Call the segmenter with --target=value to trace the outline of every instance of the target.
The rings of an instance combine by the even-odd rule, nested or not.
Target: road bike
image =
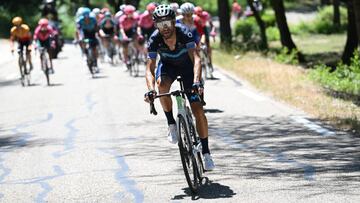
[[[90,72],[93,78],[95,77],[97,60],[95,56],[95,55],[92,45],[91,47],[92,39],[84,39],[85,47],[84,53],[85,53],[87,65]]]
[[[52,70],[51,69],[51,64],[50,60],[51,60],[48,52],[46,48],[44,47],[40,47],[37,49],[39,49],[41,65],[42,70],[44,73],[46,77],[47,85],[50,86],[50,75]]]
[[[180,90],[173,91],[168,93],[156,95],[155,98],[158,98],[166,96],[174,96],[176,99],[178,110],[176,122],[177,130],[178,146],[185,176],[187,182],[191,191],[196,193],[203,180],[204,167],[203,163],[202,150],[200,139],[197,135],[189,105],[187,104],[185,96],[188,91],[184,90],[183,81],[181,77],[178,77],[177,80],[180,84]],[[156,115],[157,113],[153,101],[150,104],[150,113]],[[203,101],[200,102],[204,105]]]
[[[202,71],[202,77],[204,80],[207,79],[212,79],[213,77],[213,67],[210,61],[208,53],[208,48],[206,44],[201,42],[200,45],[200,55]]]
[[[22,86],[26,86],[24,85],[28,84],[26,85],[30,86],[30,79],[31,81],[30,72],[31,72],[27,65],[26,61],[28,61],[24,58],[24,54],[22,49],[18,49],[18,53],[19,57],[18,58],[18,62],[20,73],[21,78],[20,79]],[[30,64],[29,65],[30,67]]]
[[[135,43],[133,39],[129,38],[128,51],[128,62],[127,67],[129,71],[130,76],[137,77],[139,74],[139,68],[140,64],[139,57],[139,52],[137,48],[135,47]]]

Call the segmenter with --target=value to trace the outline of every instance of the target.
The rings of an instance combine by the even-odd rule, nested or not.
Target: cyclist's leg
[[[212,57],[211,53],[210,40],[209,31],[207,27],[204,28],[205,32],[205,40],[207,48],[207,53],[210,65],[211,67],[212,65]]]
[[[30,72],[33,68],[31,57],[31,40],[29,40],[25,42],[24,41],[24,45],[26,50],[26,62],[29,64],[30,68]]]
[[[40,41],[41,45],[41,46],[45,48],[48,55],[48,59],[50,63],[50,67],[48,68],[53,69],[52,58],[51,60],[50,54],[51,56],[50,51],[51,53],[50,46],[51,41],[50,36],[48,39],[44,41]]]
[[[176,76],[174,72],[172,69],[165,66],[160,62],[159,61],[158,67],[156,71],[156,80],[159,91],[160,94],[169,92],[172,82],[173,84],[174,79]],[[163,110],[167,119],[168,126],[169,125],[174,124],[176,123],[173,115],[172,108],[172,101],[171,97],[161,97],[160,100]]]

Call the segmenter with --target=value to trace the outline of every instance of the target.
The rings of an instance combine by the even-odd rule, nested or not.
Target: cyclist
[[[153,23],[152,15],[156,7],[156,4],[154,3],[149,3],[146,7],[146,11],[142,14],[140,15],[139,22],[139,26],[141,29],[141,33],[146,37],[147,41],[151,35],[155,30],[154,21]]]
[[[44,0],[42,6],[41,5],[42,9],[42,17],[44,18],[48,16],[48,14],[52,14],[54,19],[54,21],[58,21],[59,20],[58,17],[58,13],[56,8],[56,4],[55,0]]]
[[[116,30],[115,22],[113,21],[111,13],[109,11],[105,13],[105,17],[104,18],[100,23],[99,35],[103,46],[106,51],[110,45],[109,43],[111,43],[115,44],[114,38]],[[108,55],[109,57],[109,52]]]
[[[34,41],[36,44],[36,48],[41,48],[39,47],[45,48],[49,55],[51,55],[50,52],[51,51],[50,49],[51,45],[53,47],[55,46],[55,42],[52,39],[54,31],[50,25],[48,20],[49,19],[43,18],[39,20],[38,25],[35,30],[34,35]],[[54,73],[52,61],[51,57],[49,57],[50,63],[50,73],[52,74]]]
[[[193,17],[194,13],[194,5],[191,3],[188,2],[181,5],[180,8],[182,15],[182,17],[177,20],[177,23],[179,23],[183,25],[189,29],[189,30],[193,35],[194,41],[195,39],[196,44],[198,44],[200,40],[200,37],[195,26]]]
[[[10,35],[10,39],[11,43],[10,44],[12,54],[14,51],[14,41],[18,41],[18,50],[22,52],[24,47],[26,48],[26,59],[30,65],[30,72],[33,68],[31,57],[31,41],[32,37],[29,26],[25,24],[23,24],[23,21],[21,17],[16,17],[12,19],[12,21],[13,27],[11,28]]]
[[[141,50],[138,40],[138,38],[142,37],[141,33],[138,33],[138,14],[134,11],[136,11],[135,7],[131,5],[127,5],[124,9],[124,15],[120,17],[119,22],[119,27],[120,31],[119,33],[119,37],[123,44],[123,52],[124,60],[125,64],[129,65],[128,60],[128,48],[129,38],[130,38],[135,41],[134,42],[136,50]]]
[[[89,39],[90,46],[93,50],[93,52],[95,56],[95,70],[98,74],[99,70],[97,64],[97,60],[98,56],[97,51],[98,40],[96,38],[96,34],[98,30],[97,22],[95,17],[94,14],[91,14],[91,10],[88,8],[84,8],[82,13],[77,24],[77,28],[79,31],[79,37],[80,41],[84,40],[85,39]],[[85,48],[83,43],[80,44],[80,45],[84,51]]]
[[[203,93],[203,87],[200,82],[201,78],[201,71],[199,54],[192,36],[191,32],[187,32],[187,29],[175,24],[175,12],[167,5],[160,5],[154,10],[153,17],[157,30],[151,35],[148,45],[148,59],[146,71],[146,81],[149,92],[145,93],[145,101],[150,102],[156,94],[155,85],[156,81],[159,93],[167,93],[170,89],[171,85],[178,75],[182,76],[185,89],[194,89],[201,94]],[[202,152],[204,156],[205,170],[213,170],[215,166],[211,156],[208,144],[208,123],[198,96],[194,93],[188,93],[187,95],[194,115],[196,119],[196,125],[202,146]],[[168,140],[172,143],[177,143],[177,135],[176,124],[172,110],[172,101],[170,97],[161,97],[160,100],[167,119],[168,127]],[[160,60],[155,74],[157,53],[160,55]]]
[[[217,36],[216,35],[215,28],[212,23],[210,14],[202,9],[200,6],[198,6],[194,8],[194,11],[196,15],[194,19],[195,25],[197,28],[198,32],[200,36],[200,40],[201,42],[206,44],[208,53],[209,60],[211,68],[212,68],[212,54],[211,56],[212,51],[211,49],[209,35],[210,35],[213,37]],[[207,23],[209,23],[211,31],[210,30],[210,34],[207,26]]]

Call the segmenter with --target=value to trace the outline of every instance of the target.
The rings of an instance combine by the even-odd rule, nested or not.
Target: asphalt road
[[[360,139],[342,132],[337,132],[310,118],[300,111],[272,99],[255,91],[245,83],[217,69],[215,73],[217,79],[206,81],[206,114],[209,120],[210,146],[217,168],[212,172],[206,173],[208,181],[196,195],[191,195],[184,177],[177,146],[168,143],[166,137],[166,121],[162,113],[157,116],[150,115],[148,104],[143,102],[143,95],[146,90],[144,77],[131,78],[121,65],[114,67],[107,64],[100,64],[101,72],[98,78],[92,80],[78,49],[71,45],[66,45],[58,60],[54,60],[55,74],[51,76],[52,86],[46,86],[45,77],[40,71],[38,59],[34,61],[35,67],[32,77],[33,85],[25,88],[20,85],[16,63],[16,56],[11,56],[6,43],[0,43],[0,137],[0,202],[198,202],[360,202]],[[156,107],[161,112],[159,102]]]

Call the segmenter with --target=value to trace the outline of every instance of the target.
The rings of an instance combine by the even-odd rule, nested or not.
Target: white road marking
[[[297,123],[301,124],[310,129],[318,133],[323,136],[332,136],[336,134],[336,133],[326,129],[317,124],[316,124],[301,116],[291,116],[291,119]]]
[[[247,89],[240,89],[239,92],[244,95],[254,100],[259,102],[267,100],[266,99],[266,98],[262,96]]]

